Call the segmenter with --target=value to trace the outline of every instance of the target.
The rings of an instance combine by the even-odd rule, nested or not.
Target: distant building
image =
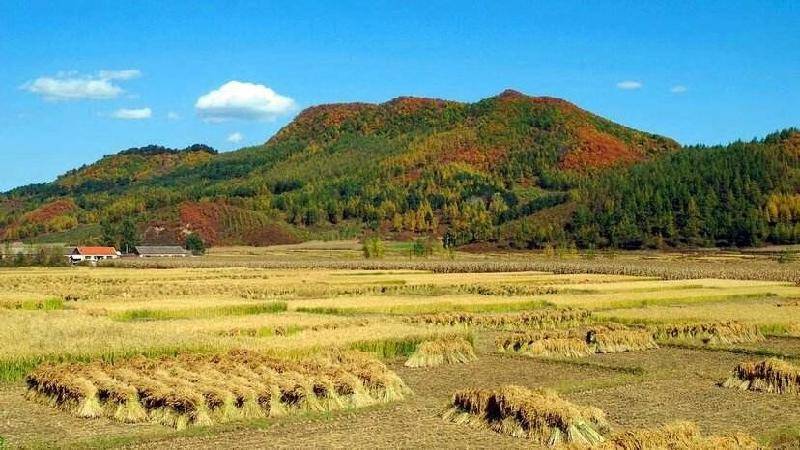
[[[180,246],[153,246],[143,245],[134,247],[134,254],[139,257],[143,258],[150,257],[186,257],[191,256],[190,252]]]
[[[112,247],[75,247],[72,251],[69,256],[70,261],[74,263],[85,261],[95,262],[108,259],[116,259],[120,257],[120,254]]]

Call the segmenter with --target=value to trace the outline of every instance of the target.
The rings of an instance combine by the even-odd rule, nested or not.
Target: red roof
[[[115,248],[111,247],[101,247],[94,246],[90,247],[76,247],[76,253],[86,256],[116,256],[117,254]]]

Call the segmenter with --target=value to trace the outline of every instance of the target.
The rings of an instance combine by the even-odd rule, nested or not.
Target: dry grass
[[[754,324],[771,333],[800,337],[800,306],[796,305],[797,301],[790,298],[785,300],[773,298],[754,299],[716,303],[694,304],[687,304],[672,306],[650,306],[645,308],[629,309],[616,309],[594,313],[599,318],[610,320],[620,320],[628,322],[700,322],[709,318],[720,321],[735,321],[745,323]]]
[[[107,417],[124,422],[153,422],[181,429],[191,425],[205,425],[245,418],[273,417],[299,411],[320,411],[364,406],[401,399],[410,392],[401,379],[380,362],[362,354],[335,352],[314,358],[288,360],[253,352],[234,351],[227,353],[207,356],[187,355],[156,359],[139,358],[116,364],[88,363],[84,364],[42,365],[26,378],[30,398],[42,401],[81,417]]]
[[[404,364],[408,367],[429,367],[438,366],[444,364],[461,364],[471,362],[477,360],[472,343],[460,336],[444,336],[433,340],[428,340],[421,343]]]
[[[573,443],[588,446],[598,444],[604,440],[603,434],[608,432],[610,428],[603,412],[597,408],[578,406],[562,399],[553,391],[534,390],[512,385],[507,385],[496,390],[469,389],[457,392],[453,395],[451,407],[443,414],[445,420],[489,429],[499,433],[531,439],[543,445],[554,446]]]
[[[619,433],[611,437],[605,442],[594,448],[598,450],[632,450],[655,449],[684,450],[754,450],[760,448],[756,441],[752,437],[740,433],[727,436],[713,436],[705,437],[701,435],[699,427],[695,424],[690,422],[675,422],[658,428],[648,429],[640,429]]]
[[[726,322],[709,322],[655,325],[651,327],[656,340],[660,342],[672,342],[708,345],[728,345],[732,344],[764,341],[764,337],[757,326],[733,321]]]
[[[737,365],[728,379],[723,382],[721,386],[747,390],[783,394],[800,394],[800,367],[776,358],[770,358],[756,362],[747,362]]]

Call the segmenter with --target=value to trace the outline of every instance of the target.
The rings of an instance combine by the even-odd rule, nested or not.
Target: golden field
[[[515,438],[512,432],[493,432],[491,426],[467,428],[438,416],[456,390],[498,388],[501,383],[557,390],[564,399],[605,411],[615,432],[656,428],[676,419],[695,422],[703,432],[725,435],[744,431],[766,446],[792,440],[800,423],[800,398],[722,389],[718,385],[738,363],[767,355],[793,361],[800,352],[800,285],[792,278],[800,269],[797,263],[779,265],[766,257],[737,254],[634,254],[548,257],[529,253],[485,255],[457,254],[415,261],[397,253],[382,260],[363,260],[352,243],[311,244],[265,249],[233,248],[215,250],[209,257],[180,260],[128,260],[106,267],[0,269],[0,435],[7,446],[208,446],[233,445],[352,446],[377,433],[375,445],[516,446],[542,445],[542,441]],[[366,408],[278,417],[243,417],[223,423],[201,423],[178,430],[155,423],[122,423],[109,416],[85,418],[25,397],[25,380],[35,369],[73,362],[69,373],[80,374],[81,364],[104,364],[109,374],[132,357],[151,359],[223,354],[230,351],[250,351],[279,358],[306,358],[334,350],[370,352],[407,383],[413,394],[408,398]],[[586,322],[566,333],[549,333],[555,340],[567,335],[578,346],[587,330],[611,330],[621,336],[656,336],[658,342],[639,347],[612,343],[610,352],[580,352],[579,358],[558,354],[561,343],[530,331],[541,311],[564,311],[586,311]],[[424,343],[455,334],[469,338],[478,360],[432,367],[404,367],[405,359]],[[750,328],[760,339],[714,340],[715,327],[728,322]],[[525,331],[526,348],[549,348],[548,353],[501,351],[496,342]],[[705,324],[701,335],[671,340],[655,332],[676,325]],[[402,441],[390,423],[413,425],[422,431],[410,441]],[[696,397],[694,409],[675,402],[682,394]],[[731,407],[722,414],[714,404]],[[450,361],[445,353],[432,360]],[[448,319],[416,320],[428,316]]]

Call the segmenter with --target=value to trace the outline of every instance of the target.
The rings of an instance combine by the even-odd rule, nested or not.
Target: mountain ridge
[[[507,89],[497,95],[472,103],[420,97],[399,97],[380,103],[336,103],[308,107],[263,144],[223,154],[201,144],[177,150],[154,146],[126,150],[60,176],[54,182],[17,188],[0,196],[0,237],[7,239],[55,237],[59,234],[107,223],[134,222],[140,230],[165,229],[177,239],[196,231],[210,244],[245,243],[260,245],[316,237],[353,236],[373,232],[403,236],[434,234],[456,244],[490,241],[525,247],[561,244],[588,246],[650,245],[662,238],[672,245],[726,240],[709,228],[729,229],[712,224],[700,237],[685,238],[681,209],[691,204],[683,198],[673,199],[676,216],[670,225],[652,227],[628,234],[624,243],[616,226],[629,214],[604,210],[593,202],[592,189],[609,188],[604,180],[667,160],[690,151],[669,138],[625,127],[559,98],[530,96]],[[769,175],[753,201],[742,200],[745,210],[765,209],[769,190],[792,197],[798,191],[791,181],[778,186]],[[781,158],[800,150],[795,131],[789,130],[780,139],[773,135],[752,145],[754,149],[781,147]],[[587,209],[608,223],[596,223],[597,237],[577,236],[585,225]],[[759,150],[765,156],[752,164],[768,164],[779,155]],[[732,196],[748,191],[731,179]],[[744,168],[744,175],[762,176],[763,169]],[[769,239],[770,232],[753,234],[755,240]],[[111,240],[110,236],[82,236],[82,239]],[[768,169],[794,174],[790,166]],[[678,177],[683,168],[664,166]],[[650,202],[648,195],[630,194]],[[778,225],[767,222],[767,230]]]

